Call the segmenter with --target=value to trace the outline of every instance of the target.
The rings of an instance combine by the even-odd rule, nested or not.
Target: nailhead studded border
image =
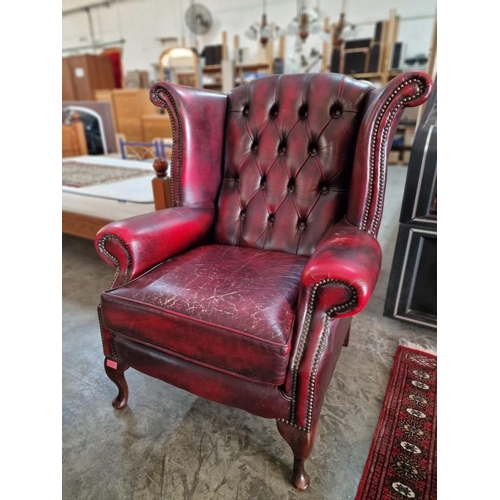
[[[314,394],[315,378],[323,350],[326,343],[326,339],[332,318],[336,312],[343,312],[355,306],[357,302],[357,294],[355,289],[348,284],[337,279],[324,279],[315,284],[312,290],[308,306],[305,323],[295,362],[292,368],[292,395],[290,415],[290,420],[278,419],[284,422],[306,432],[310,432],[311,428],[313,404],[314,404]],[[302,360],[309,333],[316,295],[319,287],[332,282],[340,283],[346,286],[351,290],[352,296],[349,301],[339,306],[335,306],[328,310],[318,346],[314,357],[313,364],[308,386],[308,397],[306,423],[306,427],[301,427],[295,424],[296,393],[297,385],[298,368]]]
[[[98,319],[100,328],[101,338],[101,342],[104,356],[105,355],[106,355],[104,342],[103,331],[103,325],[102,316],[101,305],[99,304],[97,308]]]
[[[415,77],[401,82],[385,102],[376,120],[371,140],[370,163],[370,168],[369,191],[361,228],[371,234],[375,234],[381,218],[382,206],[382,195],[385,178],[385,170],[386,160],[385,155],[388,139],[389,129],[394,118],[399,109],[405,106],[407,102],[417,99],[423,93],[424,87],[424,80]],[[412,83],[416,83],[418,88],[415,94],[409,97],[405,97],[400,100],[390,112],[387,122],[382,131],[382,145],[379,162],[382,167],[379,182],[379,194],[377,198],[375,212],[370,228],[368,230],[368,218],[372,202],[375,164],[376,160],[375,155],[375,151],[376,141],[383,115],[397,95],[402,89]]]
[[[99,324],[100,328],[102,348],[103,348],[103,353],[106,357],[106,350],[104,344],[103,328],[102,309],[100,303],[97,308]],[[111,333],[109,335],[109,344],[111,352],[111,359],[116,361],[117,359],[116,345],[114,340],[116,335]]]
[[[107,234],[100,239],[98,243],[99,250],[113,262],[116,268],[114,276],[112,281],[111,286],[112,287],[116,280],[118,276],[120,269],[119,261],[113,255],[109,253],[105,247],[106,241],[111,240],[115,240],[119,242],[125,249],[127,254],[127,265],[125,273],[125,280],[127,280],[130,274],[131,270],[131,266],[132,260],[131,255],[128,248],[126,244],[122,239],[115,235],[111,234]]]
[[[172,127],[172,158],[177,156],[176,169],[176,178],[175,189],[173,182],[171,186],[172,198],[174,206],[180,206],[181,200],[181,190],[180,186],[181,168],[181,157],[180,152],[182,151],[182,129],[177,130],[176,123],[173,117],[172,112],[166,101],[160,96],[160,92],[164,92],[167,96],[174,110],[178,122],[180,125],[180,115],[175,101],[169,91],[161,87],[161,89],[155,89],[152,96],[166,109],[170,119]],[[177,150],[180,154],[177,155]]]

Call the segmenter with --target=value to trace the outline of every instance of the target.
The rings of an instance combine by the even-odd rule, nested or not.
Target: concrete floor
[[[307,492],[299,493],[289,483],[293,454],[277,431],[275,421],[255,417],[244,412],[204,400],[130,369],[126,372],[130,390],[129,406],[120,411],[112,409],[111,401],[116,395],[116,386],[105,376],[100,335],[96,310],[100,292],[110,285],[114,271],[99,258],[91,241],[63,235],[62,262],[62,369],[62,500],[199,500],[203,499],[232,500],[315,499],[346,500],[354,498],[378,419],[396,348],[400,340],[437,347],[437,330],[383,317],[383,309],[397,232],[399,214],[406,175],[406,167],[389,167],[386,203],[379,238],[384,254],[382,272],[373,297],[363,312],[353,319],[349,346],[343,350],[324,403],[316,444],[306,465],[312,482]]]

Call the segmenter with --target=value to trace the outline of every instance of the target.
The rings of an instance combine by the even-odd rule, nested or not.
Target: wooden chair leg
[[[119,392],[115,399],[113,399],[112,404],[115,409],[122,409],[127,405],[129,393],[128,385],[124,376],[124,372],[128,369],[128,366],[124,364],[120,364],[120,362],[114,361],[108,358],[105,358],[104,366],[106,374],[117,387]]]
[[[349,343],[350,331],[350,326],[346,334],[344,341],[343,346],[346,346],[347,347]]]
[[[302,491],[306,490],[310,483],[310,479],[309,475],[305,470],[305,462],[312,450],[316,438],[317,424],[313,426],[310,432],[306,432],[295,427],[281,420],[277,420],[277,424],[278,430],[293,451],[294,457],[293,470],[291,480],[292,484],[297,490]]]

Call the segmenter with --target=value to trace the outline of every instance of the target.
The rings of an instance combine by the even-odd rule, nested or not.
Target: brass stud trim
[[[103,351],[104,356],[107,356],[105,347],[104,342],[104,337],[103,332],[104,328],[103,324],[101,303],[97,308],[98,317],[100,329],[101,336],[101,340]],[[110,332],[109,337],[109,344],[111,352],[111,356],[108,356],[108,358],[117,361],[117,355],[115,339],[116,335]]]
[[[153,95],[162,105],[162,107],[166,109],[170,119],[172,127],[172,158],[177,156],[176,169],[176,187],[173,182],[171,188],[173,202],[174,206],[180,206],[181,202],[181,191],[180,184],[182,163],[181,158],[182,144],[183,140],[182,135],[182,129],[177,130],[176,123],[174,119],[170,108],[167,103],[160,94],[160,92],[164,92],[167,96],[174,110],[175,115],[179,124],[181,123],[180,116],[176,103],[171,94],[168,90],[162,88],[160,89],[155,89]]]
[[[116,268],[115,272],[110,288],[113,286],[119,274],[120,268],[120,264],[117,258],[107,251],[105,245],[108,240],[114,240],[119,242],[124,248],[126,252],[127,258],[127,263],[125,271],[125,281],[128,281],[131,271],[132,261],[132,257],[128,247],[126,243],[122,239],[115,235],[111,234],[107,234],[99,239],[98,246],[99,250],[108,258],[113,262]]]
[[[383,105],[381,110],[376,119],[374,128],[371,139],[370,154],[370,171],[368,195],[362,222],[361,229],[367,231],[371,234],[375,234],[381,219],[382,211],[382,190],[385,180],[386,156],[386,152],[389,130],[393,120],[400,108],[405,107],[407,103],[420,97],[424,90],[424,80],[420,78],[415,77],[402,81],[391,94]],[[370,227],[368,230],[368,218],[373,199],[375,165],[376,161],[375,147],[382,117],[391,104],[402,89],[413,82],[417,85],[417,89],[412,96],[401,98],[391,110],[381,133],[382,139],[382,146],[379,158],[379,163],[381,166],[379,182],[378,181],[379,189],[375,207],[375,213]]]
[[[280,421],[281,421],[293,427],[305,432],[310,432],[310,430],[308,431],[304,428],[295,424],[292,422],[288,420],[280,418],[276,419]]]
[[[331,318],[337,313],[342,312],[354,308],[357,303],[357,294],[355,289],[347,283],[337,279],[325,279],[316,283],[313,287],[308,305],[304,327],[300,337],[300,341],[296,358],[292,368],[292,394],[291,403],[289,424],[298,427],[295,423],[296,398],[297,388],[298,370],[301,363],[310,332],[312,317],[314,310],[314,302],[319,288],[329,283],[339,283],[349,288],[352,294],[351,299],[347,302],[338,306],[333,307],[327,311],[325,323],[320,339],[321,345],[321,338],[325,333],[325,343],[327,330],[326,324],[330,325]],[[314,377],[317,370],[313,362],[313,368],[309,382],[308,395],[308,409],[306,417],[306,427],[300,429],[310,433],[312,418],[312,406],[314,402],[314,382],[311,386],[311,379]],[[318,347],[315,357],[318,356],[318,365],[323,350]]]

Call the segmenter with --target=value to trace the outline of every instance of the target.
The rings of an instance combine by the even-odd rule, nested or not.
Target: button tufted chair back
[[[367,96],[374,87],[370,84],[334,74],[277,75],[270,78],[255,80],[247,85],[235,88],[228,94],[228,102],[223,173],[216,226],[216,239],[218,243],[280,251],[310,256],[329,226],[342,218],[346,212],[349,187],[360,120],[366,105]]]

